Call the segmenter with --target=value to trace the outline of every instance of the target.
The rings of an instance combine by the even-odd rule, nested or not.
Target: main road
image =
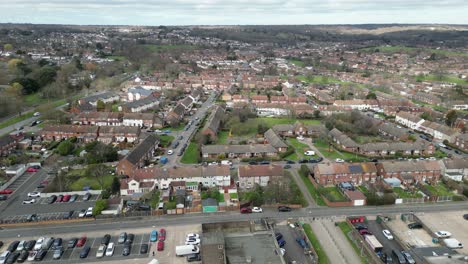
[[[238,221],[255,220],[263,218],[268,218],[274,220],[285,220],[289,218],[341,218],[345,216],[378,215],[388,215],[404,213],[413,213],[449,211],[468,211],[468,202],[452,202],[448,203],[439,203],[404,205],[380,206],[349,207],[337,208],[322,207],[298,209],[290,212],[281,212],[271,209],[258,214],[241,214],[238,212],[233,212],[205,214],[170,215],[127,218],[117,218],[93,220],[85,222],[81,222],[60,224],[12,227],[4,227],[0,232],[0,238],[10,238],[20,236],[37,236],[72,233],[89,233],[97,231],[114,230],[133,228],[142,228],[154,226],[180,225]]]

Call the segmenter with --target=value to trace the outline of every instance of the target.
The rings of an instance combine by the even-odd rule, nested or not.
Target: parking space
[[[451,233],[453,238],[454,238],[461,242],[465,247],[461,249],[455,250],[463,254],[468,254],[468,248],[465,246],[468,245],[468,220],[463,219],[463,215],[468,213],[468,211],[455,211],[451,212],[426,213],[418,216],[425,225],[434,232],[439,231],[447,231]]]
[[[387,239],[382,233],[383,229],[382,225],[376,221],[374,220],[369,220],[367,223],[368,229],[378,240],[382,245],[384,247],[383,249],[383,253],[387,253],[385,254],[390,255],[392,254],[392,250],[398,251],[398,252],[403,250],[400,245],[399,245],[395,239],[391,240]]]
[[[402,242],[411,247],[419,247],[436,246],[439,245],[432,242],[432,237],[423,229],[409,229],[407,225],[412,222],[408,221],[407,222],[400,220],[402,219],[398,218],[397,219],[387,222],[387,224],[391,229],[390,231],[398,236],[402,241]]]
[[[310,258],[307,257],[304,252],[304,249],[297,243],[296,238],[303,236],[302,232],[296,228],[292,228],[286,225],[279,225],[275,227],[275,233],[279,232],[283,235],[283,239],[284,239],[286,243],[284,247],[286,251],[284,256],[288,263],[293,263],[293,261],[297,261],[294,263],[312,263]]]
[[[166,238],[164,251],[159,252],[155,249],[155,256],[161,264],[178,264],[187,263],[186,258],[184,257],[176,257],[175,251],[175,247],[179,245],[185,245],[186,235],[190,233],[197,233],[201,235],[201,225],[183,225],[185,226],[171,227],[166,228],[167,233]],[[156,248],[154,244],[151,248]],[[196,261],[192,263],[197,263]]]

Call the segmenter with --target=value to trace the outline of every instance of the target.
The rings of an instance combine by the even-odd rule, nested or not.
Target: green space
[[[171,196],[169,201],[164,203],[164,209],[168,210],[175,209],[176,209],[176,201],[174,196]]]
[[[440,183],[441,184],[433,185],[425,185],[425,186],[433,195],[442,196],[454,196],[455,194],[447,188],[444,184]]]
[[[227,144],[227,140],[229,136],[229,131],[220,131],[217,136],[217,140],[216,144],[222,144],[220,145]]]
[[[161,45],[147,44],[149,45],[144,45],[147,49],[153,52],[161,51],[174,50],[180,49],[181,50],[192,50],[197,48],[197,46],[191,45]]]
[[[47,101],[47,99],[40,98],[40,97],[39,93],[32,93],[34,94],[30,94],[23,96],[24,101],[26,105],[30,106],[34,106]]]
[[[337,151],[332,145],[329,149],[328,143],[324,140],[320,139],[316,139],[313,141],[313,145],[318,149],[320,153],[326,157],[326,158],[334,160],[338,158],[343,159],[348,161],[359,162],[369,160],[366,157],[355,154],[342,151]]]
[[[5,121],[0,123],[0,129],[1,129],[25,120],[30,118],[33,117],[33,112],[29,112],[27,113],[20,115],[22,116],[17,116],[9,119]]]
[[[332,77],[326,76],[309,76],[299,75],[295,77],[297,80],[308,83],[321,84],[323,85],[328,84],[333,84],[338,83],[343,84],[348,83],[349,85],[349,82],[344,82],[338,79]]]
[[[310,149],[308,145],[304,143],[301,142],[295,138],[288,138],[287,140],[288,144],[292,146],[295,150],[295,156],[291,157],[294,158],[296,159],[290,159],[292,160],[297,160],[301,158],[304,158],[304,152]],[[289,159],[290,158],[287,158],[292,156],[292,154],[285,159]]]
[[[185,151],[185,152],[180,161],[185,164],[194,164],[198,163],[199,159],[198,147],[196,143],[192,142],[190,142],[190,143]]]
[[[96,190],[100,190],[101,186],[99,182],[96,178],[85,176],[83,176],[74,182],[70,184],[69,188],[73,191],[82,191],[85,187],[89,186],[91,189]],[[104,175],[106,176],[102,176],[103,189],[107,189],[110,188],[114,177],[113,175]]]
[[[366,187],[361,185],[361,186],[356,187],[359,189],[357,190],[360,190],[367,198],[367,196],[370,192],[369,191]]]
[[[303,227],[305,232],[317,255],[319,264],[323,264],[330,263],[330,262],[326,253],[319,242],[318,238],[317,237],[309,224],[304,224]]]
[[[231,193],[229,194],[231,199],[238,199],[238,193]]]
[[[298,154],[294,152],[294,153],[291,154],[283,158],[286,160],[297,161],[301,158],[297,155]]]
[[[424,81],[441,82],[446,82],[460,84],[468,84],[468,80],[465,80],[452,75],[445,75],[439,76],[431,74],[427,75],[420,75],[416,76],[416,81],[420,82]]]
[[[158,191],[154,191],[151,197],[150,202],[151,208],[156,209],[154,208],[158,208],[159,203],[160,199],[160,192]]]
[[[341,230],[344,234],[348,241],[351,245],[358,256],[360,256],[361,260],[361,263],[365,264],[369,263],[366,257],[361,254],[359,249],[357,246],[350,237],[350,233],[353,231],[347,222],[339,222],[338,225]]]
[[[305,65],[306,64],[302,61],[297,59],[291,59],[287,61],[289,61],[289,62],[299,67],[304,67]]]
[[[334,187],[325,187],[324,186],[323,191],[326,196],[330,201],[334,202],[349,201],[344,196],[338,189],[336,186],[332,186]]]
[[[163,134],[165,135],[159,135],[161,145],[166,148],[167,147],[171,144],[174,139],[174,136],[168,135]]]
[[[423,197],[421,193],[417,192],[409,192],[404,190],[400,187],[394,187],[393,190],[397,195],[398,193],[399,198],[421,198]]]
[[[376,47],[371,47],[360,49],[361,51],[370,52],[374,52],[378,49],[379,52],[387,53],[406,52],[404,53],[417,52],[422,52],[433,53],[435,54],[449,56],[449,55],[456,56],[468,56],[468,54],[467,53],[454,51],[435,49],[425,48],[419,48],[403,46],[374,46]]]
[[[326,206],[326,204],[316,188],[315,187],[310,181],[309,178],[299,171],[299,174],[301,179],[308,190],[312,197],[315,201],[317,205],[322,206]]]
[[[185,123],[180,123],[178,126],[174,127],[167,127],[163,129],[165,130],[176,131],[180,131],[184,130],[185,126]]]
[[[258,121],[257,122],[266,124],[269,128],[273,127],[274,125],[285,124],[293,124],[297,121],[306,125],[316,124],[314,125],[320,124],[320,120],[304,119],[300,119],[282,118],[262,117],[253,119]]]

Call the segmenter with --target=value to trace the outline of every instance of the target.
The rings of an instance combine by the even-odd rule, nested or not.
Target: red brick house
[[[98,136],[98,131],[99,127],[95,126],[90,126],[68,125],[47,125],[42,129],[41,134],[41,138],[46,141],[59,141],[63,139],[67,139],[71,138],[76,137],[79,142],[88,142],[95,141]]]
[[[405,185],[412,184],[416,182],[426,181],[431,183],[435,183],[439,181],[441,173],[441,167],[439,161],[385,161],[377,164],[378,175],[384,178],[397,178]]]
[[[313,173],[313,177],[318,184],[325,186],[335,185],[343,182],[351,182],[357,185],[361,185],[365,182],[375,182],[377,175],[377,169],[374,163],[370,162],[365,163],[321,163],[314,167]]]
[[[217,134],[218,134],[225,111],[224,110],[221,106],[215,106],[207,120],[204,127],[203,126],[202,133],[204,135],[209,135],[212,141],[218,140],[217,139]]]
[[[153,157],[157,148],[158,148],[159,140],[156,136],[150,135],[131,151],[126,157],[119,161],[117,168],[117,174],[122,175],[133,175],[133,172],[137,169],[144,167],[146,162]]]

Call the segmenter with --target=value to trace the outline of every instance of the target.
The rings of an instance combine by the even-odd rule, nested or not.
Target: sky
[[[468,0],[463,0],[0,0],[0,23],[68,24],[91,25],[215,25],[277,24],[357,24],[380,23],[427,23],[450,24],[468,24]]]

